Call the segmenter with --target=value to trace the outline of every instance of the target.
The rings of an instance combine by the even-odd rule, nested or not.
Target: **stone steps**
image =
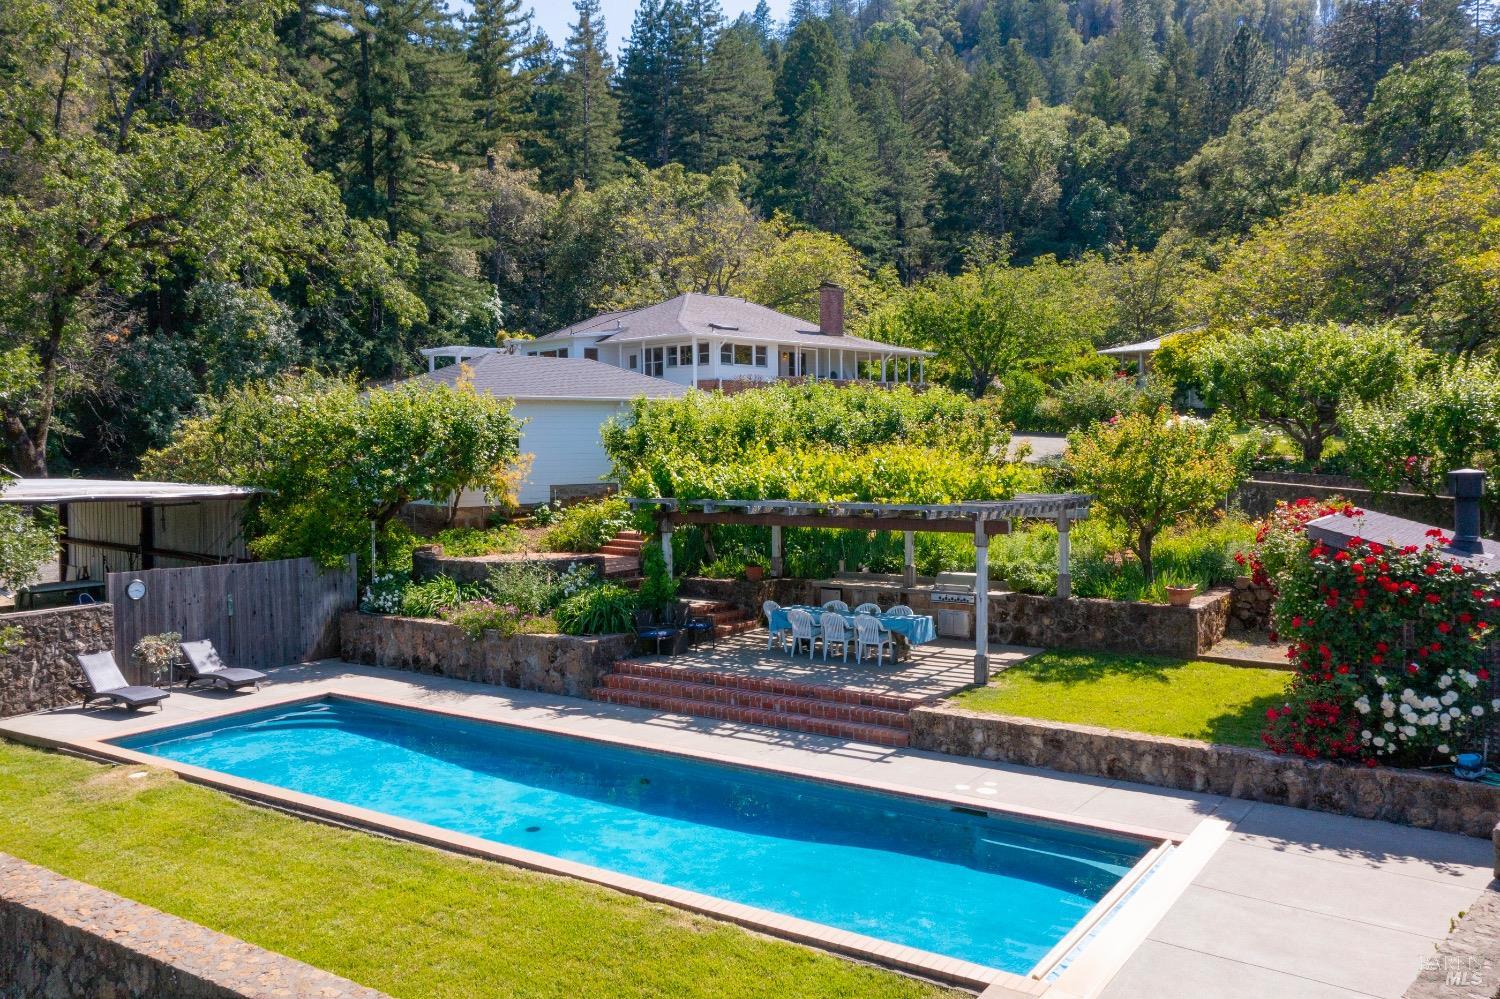
[[[758,677],[622,660],[591,694],[597,700],[666,712],[775,727],[795,731],[897,747],[909,745],[909,712],[918,702],[914,699],[786,680]]]

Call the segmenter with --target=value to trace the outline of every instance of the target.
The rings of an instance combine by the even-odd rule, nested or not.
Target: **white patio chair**
[[[903,604],[896,604],[885,613],[889,616],[896,617],[910,617],[915,616],[914,611],[909,607]]]
[[[881,609],[878,604],[871,602],[866,602],[854,608],[854,614],[868,614],[877,616],[882,613]]]
[[[834,611],[842,613],[848,613],[849,609],[848,604],[841,600],[832,600],[824,603],[821,608],[825,611]]]
[[[822,635],[823,659],[828,660],[829,646],[836,644],[840,645],[843,661],[847,663],[850,647],[853,643],[853,635],[846,620],[842,615],[832,612],[826,612],[821,615],[820,624]]]
[[[809,612],[798,608],[793,608],[786,611],[791,630],[792,647],[791,654],[795,657],[803,641],[807,642],[808,656],[812,658],[816,642],[821,630]]]
[[[870,615],[861,615],[854,618],[854,628],[856,636],[856,660],[863,662],[867,649],[874,648],[877,653],[877,664],[882,666],[885,647],[889,646],[894,661],[896,650],[892,633],[882,629],[878,620]]]
[[[779,645],[784,650],[786,639],[790,631],[789,627],[776,628],[773,623],[774,614],[780,610],[780,606],[776,601],[767,600],[763,603],[762,610],[767,622],[768,634],[767,650],[770,650]]]

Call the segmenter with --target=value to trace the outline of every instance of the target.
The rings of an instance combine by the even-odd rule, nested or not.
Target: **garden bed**
[[[556,634],[519,634],[504,636],[492,629],[473,639],[461,627],[448,622],[430,619],[347,612],[340,619],[341,657],[349,661],[508,687],[585,698],[615,661],[629,654],[633,641],[630,635],[575,636]]]
[[[1120,601],[1097,598],[1060,598],[1017,593],[991,594],[989,604],[989,637],[992,642],[1050,648],[1078,648],[1103,651],[1158,654],[1191,657],[1206,653],[1225,636],[1231,601],[1230,589],[1220,588],[1195,596],[1187,608],[1139,601]]]

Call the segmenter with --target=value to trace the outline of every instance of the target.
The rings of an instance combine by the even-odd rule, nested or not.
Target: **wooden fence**
[[[142,636],[167,632],[179,632],[185,640],[210,639],[228,665],[263,669],[337,654],[339,613],[357,605],[355,563],[352,555],[343,567],[323,571],[311,558],[112,573],[107,575],[107,595],[114,608],[114,643],[116,658],[128,675],[134,672],[130,651]],[[132,598],[129,587],[138,580],[145,591]]]

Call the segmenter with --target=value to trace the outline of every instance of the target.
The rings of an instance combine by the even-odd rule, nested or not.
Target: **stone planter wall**
[[[990,641],[1004,644],[1071,648],[1132,653],[1146,653],[1190,657],[1204,653],[1225,636],[1231,601],[1229,589],[1215,589],[1195,597],[1189,607],[1088,598],[1045,597],[1010,592],[990,595],[989,622]]]
[[[560,573],[575,564],[591,566],[601,577],[606,574],[606,557],[595,554],[549,553],[520,553],[477,556],[447,556],[440,545],[415,548],[412,556],[413,566],[412,577],[417,580],[425,580],[440,575],[446,575],[461,583],[484,582],[497,565],[522,562],[544,565]]]
[[[1248,576],[1236,577],[1233,587],[1228,625],[1230,632],[1261,632],[1269,629],[1275,601],[1275,591],[1268,586],[1258,585]]]
[[[761,607],[765,600],[772,600],[783,605],[787,604],[813,602],[815,587],[807,580],[783,578],[767,578],[754,582],[744,579],[719,579],[704,577],[683,577],[680,582],[679,597],[718,601],[739,607],[757,619],[761,618]]]
[[[80,697],[70,684],[83,678],[75,657],[79,654],[113,650],[113,606],[101,603],[44,610],[11,613],[0,616],[0,627],[16,626],[20,631],[20,640],[9,653],[0,653],[0,718],[79,703]],[[131,664],[121,663],[122,670],[129,677]]]
[[[230,999],[277,996],[314,996],[332,999],[382,999],[384,994],[279,954],[249,944],[0,853],[0,996]]]
[[[1279,756],[1263,751],[1047,721],[975,712],[944,704],[914,708],[910,715],[912,748],[1037,767],[1385,821],[1488,839],[1500,820],[1500,789],[1429,772],[1357,767]]]
[[[1454,514],[1452,498],[1447,496],[1432,497],[1418,493],[1399,492],[1376,495],[1345,477],[1286,473],[1258,474],[1241,483],[1231,495],[1229,505],[1251,517],[1262,517],[1274,510],[1277,501],[1289,502],[1309,496],[1322,500],[1338,496],[1347,499],[1357,507],[1451,529]],[[1482,533],[1487,537],[1500,537],[1500,505],[1486,502],[1482,514],[1483,520]]]
[[[494,685],[585,698],[616,661],[628,655],[633,643],[630,635],[582,636],[524,634],[506,637],[489,630],[482,639],[471,639],[455,625],[436,620],[346,612],[340,619],[341,655],[346,661],[413,671]]]

